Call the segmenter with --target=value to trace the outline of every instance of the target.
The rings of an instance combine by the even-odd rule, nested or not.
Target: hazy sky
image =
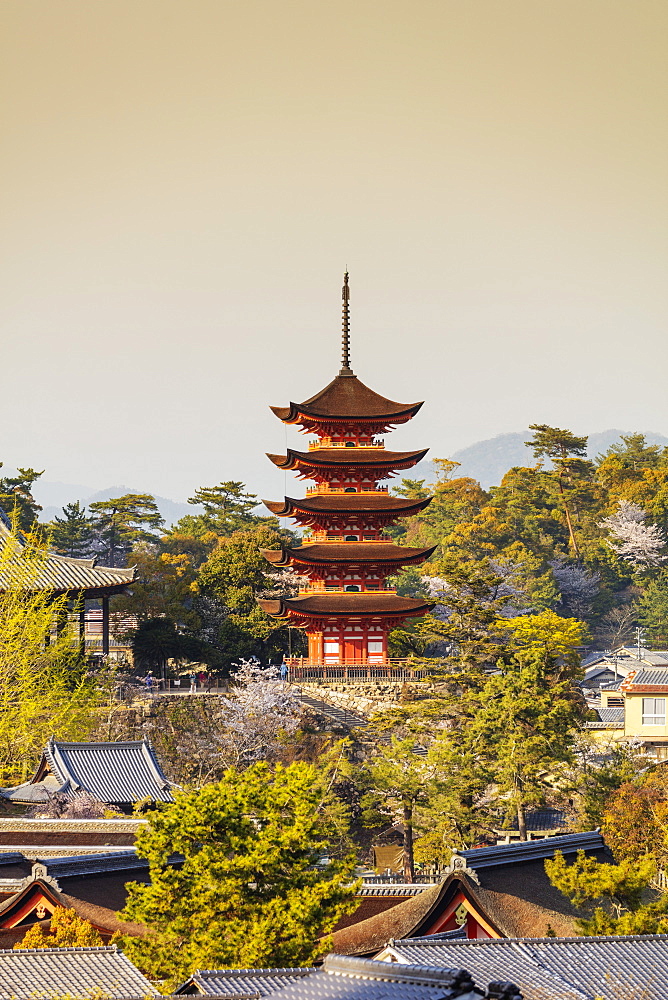
[[[266,496],[282,496],[284,477],[263,455],[285,446],[285,430],[266,407],[308,397],[329,381],[339,368],[341,275],[351,271],[352,367],[373,388],[399,401],[427,400],[418,418],[393,436],[393,445],[427,446],[439,457],[482,438],[545,421],[584,433],[612,426],[668,432],[667,354],[668,5],[662,0],[247,0],[3,0],[0,8],[1,161],[3,274],[0,367],[0,461],[47,469],[45,478],[102,487],[119,482],[177,498],[222,479],[241,479]]]

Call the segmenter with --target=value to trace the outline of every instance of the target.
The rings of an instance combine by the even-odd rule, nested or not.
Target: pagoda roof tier
[[[316,543],[280,550],[260,550],[265,558],[274,565],[281,567],[297,564],[317,565],[384,564],[402,565],[422,562],[435,552],[435,546],[427,549],[400,546],[390,542],[342,542]]]
[[[309,423],[320,420],[349,421],[373,421],[383,423],[402,423],[412,418],[423,404],[419,402],[411,404],[405,404],[394,401],[380,395],[366,386],[352,372],[348,374],[339,374],[323,389],[302,403],[291,402],[288,407],[271,407],[272,411],[285,423]]]
[[[262,501],[274,515],[281,517],[303,514],[316,516],[337,515],[345,516],[350,514],[407,517],[418,513],[430,503],[431,498],[417,500],[390,496],[386,492],[370,493],[337,493],[323,494],[302,499],[284,498],[284,502]]]
[[[286,455],[268,454],[269,459],[280,469],[297,469],[303,473],[309,470],[319,471],[352,469],[357,472],[366,470],[389,473],[394,470],[407,469],[418,463],[427,453],[428,449],[412,452],[392,452],[382,448],[360,447],[348,448],[319,448],[304,453],[289,448]]]
[[[390,593],[330,593],[313,594],[289,599],[263,600],[258,602],[264,611],[272,617],[281,618],[297,616],[306,618],[345,618],[416,617],[426,614],[431,610],[434,603],[400,596]]]

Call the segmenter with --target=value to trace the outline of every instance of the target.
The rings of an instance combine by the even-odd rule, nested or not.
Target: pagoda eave
[[[280,567],[295,565],[321,565],[353,566],[357,564],[395,566],[419,563],[427,559],[434,553],[436,546],[424,549],[404,547],[393,543],[375,542],[368,543],[360,542],[329,542],[308,544],[295,548],[288,548],[281,550],[260,550],[264,557],[275,566]]]
[[[285,497],[283,502],[263,500],[264,505],[275,515],[281,517],[288,516],[313,518],[329,516],[346,517],[353,515],[370,515],[393,518],[413,516],[426,508],[431,501],[432,497],[416,500],[393,497],[386,494],[344,494],[327,494],[316,497],[301,499]]]
[[[414,452],[390,452],[383,449],[361,448],[350,449],[342,448],[323,448],[309,452],[300,452],[289,448],[286,455],[279,455],[267,453],[267,457],[280,469],[297,471],[306,478],[312,478],[308,472],[324,470],[330,471],[375,472],[385,472],[389,474],[393,471],[410,469],[424,458],[429,449],[424,449]]]
[[[258,602],[267,615],[277,618],[327,619],[342,619],[351,620],[372,618],[382,620],[388,618],[397,619],[421,617],[429,612],[435,604],[410,598],[404,598],[394,594],[362,594],[326,593],[274,600],[263,600]]]

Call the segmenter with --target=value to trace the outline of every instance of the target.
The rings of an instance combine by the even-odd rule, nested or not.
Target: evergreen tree
[[[597,858],[587,856],[584,851],[579,851],[575,862],[567,863],[560,851],[556,851],[553,859],[545,859],[545,869],[552,884],[571,900],[575,906],[589,911],[589,915],[576,921],[578,933],[585,936],[665,934],[668,930],[668,895],[653,893],[654,898],[647,902],[649,886],[656,873],[656,863],[650,854],[638,859],[625,859],[616,864],[601,863]]]
[[[9,518],[13,520],[22,532],[27,533],[33,530],[38,520],[42,507],[33,499],[32,492],[34,484],[43,474],[44,470],[38,472],[31,468],[18,468],[16,476],[0,478],[0,507]]]
[[[400,819],[403,829],[404,879],[411,883],[415,881],[415,871],[413,849],[414,814],[417,804],[425,804],[429,801],[431,772],[430,763],[421,755],[415,753],[416,743],[415,737],[408,737],[401,740],[393,737],[389,745],[377,745],[375,754],[365,767],[366,775],[372,790],[363,799],[367,825],[377,826],[383,817]]]
[[[93,524],[105,563],[112,567],[124,562],[132,546],[139,541],[156,542],[155,532],[164,522],[153,496],[146,494],[127,494],[121,497],[90,503],[89,508],[94,517]]]
[[[143,923],[153,932],[147,938],[125,938],[124,952],[151,978],[168,979],[171,987],[199,968],[307,966],[330,948],[328,934],[341,916],[355,909],[354,857],[322,863],[329,850],[330,830],[326,810],[331,796],[322,777],[311,764],[296,763],[273,770],[260,762],[241,772],[230,768],[219,782],[190,793],[178,793],[174,804],[148,813],[149,825],[138,833],[137,853],[148,860],[152,882],[131,884],[123,918]],[[176,869],[167,862],[175,852],[184,855],[183,865]]]
[[[192,497],[188,498],[189,504],[204,506],[204,514],[193,518],[193,522],[200,522],[200,526],[219,535],[228,535],[237,530],[251,526],[262,519],[252,513],[258,506],[257,495],[246,492],[245,483],[238,481],[225,481],[216,486],[199,488]]]
[[[84,558],[89,556],[93,551],[94,542],[93,517],[87,516],[85,508],[77,501],[66,505],[62,508],[63,518],[56,516],[50,525],[50,543],[53,549],[60,554],[74,558]]]
[[[573,554],[577,559],[580,553],[573,526],[573,506],[577,497],[577,489],[580,480],[590,477],[593,470],[593,464],[585,460],[587,443],[587,436],[579,437],[566,430],[539,424],[530,424],[530,430],[534,431],[534,437],[525,444],[533,449],[535,458],[546,457],[550,459],[554,467]]]

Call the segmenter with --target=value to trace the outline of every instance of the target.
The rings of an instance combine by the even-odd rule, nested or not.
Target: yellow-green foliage
[[[53,913],[50,919],[50,932],[45,930],[41,924],[36,924],[29,928],[22,940],[14,944],[14,949],[69,947],[90,947],[101,946],[103,942],[101,936],[91,923],[78,915],[74,909],[62,908],[57,908]]]
[[[589,637],[586,625],[575,618],[565,618],[548,609],[536,614],[522,615],[508,619],[499,619],[495,625],[508,636],[512,648],[518,655],[525,654],[538,655],[542,658],[565,658],[573,656]]]
[[[666,933],[668,929],[668,896],[652,892],[649,887],[656,870],[655,860],[649,855],[634,859],[623,859],[618,865],[602,863],[579,850],[576,861],[568,865],[560,851],[556,852],[554,859],[545,861],[545,869],[552,884],[571,900],[574,905],[589,910],[589,916],[576,921],[578,933],[586,936],[607,935],[629,935]]]
[[[194,792],[176,794],[176,803],[148,813],[149,824],[138,833],[136,851],[150,863],[151,884],[131,883],[123,918],[143,923],[153,932],[145,938],[127,937],[122,940],[125,953],[150,978],[165,980],[169,989],[198,968],[215,968],[308,965],[330,948],[329,933],[342,915],[355,909],[354,857],[322,859],[331,849],[332,832],[327,801],[331,797],[322,774],[311,765],[299,762],[272,770],[265,763],[255,764],[242,772],[230,768],[221,781]],[[184,855],[184,863],[179,869],[168,865],[168,858],[175,853]]]
[[[84,739],[91,731],[96,700],[91,682],[84,678],[77,641],[64,629],[57,633],[56,624],[64,620],[67,610],[67,601],[49,590],[35,590],[47,554],[35,546],[20,546],[14,533],[0,543],[0,574],[7,583],[5,591],[0,591],[0,781],[6,785],[28,779],[48,738],[52,735],[62,739]]]

